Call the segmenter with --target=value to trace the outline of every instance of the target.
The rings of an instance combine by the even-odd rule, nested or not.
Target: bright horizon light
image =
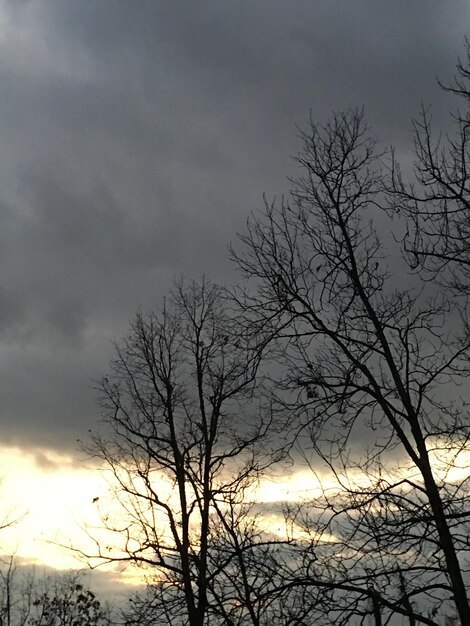
[[[19,518],[18,522],[0,531],[0,550],[5,554],[14,554],[26,561],[36,564],[43,564],[56,569],[76,569],[84,566],[71,551],[62,548],[59,544],[83,545],[85,535],[79,526],[85,523],[100,523],[93,500],[103,489],[103,482],[99,472],[80,464],[71,456],[41,449],[24,450],[19,448],[0,447],[0,491],[3,518],[14,519]]]
[[[85,551],[94,549],[83,527],[92,527],[103,542],[107,539],[100,516],[100,503],[105,507],[109,504],[109,485],[105,479],[105,473],[84,463],[69,455],[43,449],[25,449],[4,446],[0,448],[0,494],[2,505],[0,521],[6,518],[19,521],[0,531],[0,552],[5,555],[15,555],[27,563],[45,566],[60,570],[85,568],[86,563],[63,545],[70,545]],[[267,505],[265,519],[267,529],[277,535],[285,537],[282,516],[269,512],[269,504],[294,502],[319,496],[323,489],[336,490],[340,485],[330,477],[321,478],[306,468],[296,472],[293,466],[292,473],[264,478],[252,495],[261,503]],[[448,475],[448,480],[463,480],[470,475],[470,451],[462,450],[458,456],[451,471]],[[109,564],[99,568],[119,576],[122,583],[136,584],[139,579],[130,567],[124,570],[122,564]],[[433,462],[438,474],[445,461],[442,456]],[[355,474],[352,479],[366,485],[365,478]],[[406,465],[399,470],[406,472]],[[111,503],[110,515],[114,508]],[[299,528],[299,537],[303,534]]]
[[[6,555],[14,554],[30,564],[43,565],[61,570],[82,568],[86,563],[61,545],[71,545],[84,550],[93,548],[82,527],[91,526],[97,529],[97,534],[104,540],[106,532],[101,530],[100,503],[109,503],[109,485],[105,479],[105,473],[80,462],[69,455],[46,449],[24,449],[4,446],[0,448],[0,494],[2,505],[0,520],[9,519],[19,521],[0,531],[0,552]],[[319,486],[311,473],[297,472],[290,476],[274,477],[264,480],[256,492],[257,499],[267,504],[279,501],[296,501],[302,496],[317,494]],[[269,517],[268,526],[274,530],[280,524]],[[102,568],[117,571],[117,565],[107,565]],[[136,580],[130,575],[129,582]],[[311,488],[305,488],[310,483]]]

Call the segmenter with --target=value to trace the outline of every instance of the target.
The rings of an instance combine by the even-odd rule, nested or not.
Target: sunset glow
[[[11,520],[20,520],[2,531],[0,548],[4,554],[15,554],[25,560],[61,569],[83,567],[84,561],[60,545],[70,545],[85,551],[94,547],[87,537],[83,527],[94,527],[96,533],[105,541],[107,534],[101,529],[100,510],[110,512],[108,495],[109,487],[102,472],[87,466],[70,456],[42,449],[30,450],[2,447],[0,453],[1,496],[4,504],[3,510]],[[338,482],[324,476],[322,481],[307,469],[278,477],[264,478],[254,494],[258,502],[264,503],[268,512],[270,504],[295,502],[320,496],[322,488],[332,491],[339,488]],[[470,451],[464,450],[457,456],[447,480],[461,480],[469,476]],[[265,513],[266,529],[283,538],[286,532],[282,516]],[[439,475],[444,478],[445,460],[442,455],[435,455],[434,463]],[[356,472],[350,479],[364,487],[369,478]],[[305,532],[299,528],[296,532],[296,537],[301,539]],[[113,504],[114,514],[119,515],[118,504]],[[130,572],[128,580],[134,580]],[[107,565],[108,570],[114,567]],[[161,487],[166,488],[163,481]]]

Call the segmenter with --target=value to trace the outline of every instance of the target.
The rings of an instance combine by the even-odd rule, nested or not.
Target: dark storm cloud
[[[74,1],[44,1],[0,4],[0,129],[2,140],[0,154],[0,341],[1,426],[4,439],[68,446],[96,420],[90,383],[107,367],[112,337],[122,335],[135,309],[158,304],[175,274],[208,272],[217,280],[234,278],[225,250],[251,209],[259,205],[262,192],[279,194],[287,190],[286,176],[295,170],[289,157],[297,151],[296,124],[303,126],[311,109],[313,118],[325,120],[331,111],[364,104],[376,132],[405,151],[410,137],[410,118],[422,100],[435,102],[436,120],[443,119],[446,103],[435,82],[435,76],[449,77],[462,46],[469,15],[467,2],[300,1],[293,3],[266,0],[236,2]]]

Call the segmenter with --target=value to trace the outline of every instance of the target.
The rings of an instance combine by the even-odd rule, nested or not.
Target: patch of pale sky
[[[116,546],[116,537],[103,529],[101,515],[105,513],[119,522],[120,504],[111,494],[109,475],[69,456],[44,449],[28,449],[0,447],[0,463],[2,514],[12,519],[20,517],[19,521],[0,532],[0,551],[5,554],[13,554],[30,563],[42,564],[58,569],[79,568],[85,565],[74,553],[62,546],[69,545],[80,550],[92,552],[97,547],[86,534],[85,529],[104,546],[108,543]],[[270,511],[270,505],[277,503],[291,503],[320,496],[323,489],[334,490],[339,489],[338,482],[332,477],[316,475],[308,470],[296,471],[294,467],[292,472],[279,477],[265,478],[251,496],[265,506],[264,523],[269,531],[283,539],[287,532],[294,533],[297,539],[308,538],[299,526],[286,531],[282,514]],[[433,464],[439,477],[454,482],[465,480],[470,474],[470,450],[463,448],[455,458],[437,447],[432,454]],[[348,479],[364,488],[372,478],[356,470]],[[120,574],[123,581],[136,582],[140,574],[129,570]],[[161,494],[169,494],[167,482],[161,481],[158,487]],[[412,465],[401,464],[399,471],[403,473],[412,472]],[[103,568],[116,574],[122,569],[113,564]],[[446,475],[448,460],[452,460],[452,468]],[[396,467],[389,475],[390,481],[396,474]],[[334,537],[323,537],[322,541],[333,541]]]
[[[87,537],[84,527],[103,545],[115,542],[116,538],[102,529],[101,514],[105,513],[111,517],[119,515],[119,503],[109,495],[109,478],[106,473],[79,463],[70,456],[43,449],[30,450],[2,447],[0,451],[0,465],[2,510],[12,518],[21,517],[20,521],[0,533],[0,548],[3,553],[16,554],[23,559],[61,569],[84,566],[74,554],[60,545],[70,545],[84,551],[92,551],[96,547]],[[275,478],[263,480],[255,495],[258,500],[267,503],[295,501],[302,497],[313,497],[318,494],[319,481],[305,472],[298,472],[280,479]],[[280,520],[274,516],[271,521],[266,518],[273,531],[280,525]],[[159,486],[160,493],[168,492],[168,485],[163,480]]]
[[[99,483],[99,476],[90,470],[77,467],[71,458],[44,450],[28,451],[17,448],[0,448],[0,476],[2,476],[1,493],[4,511],[8,512],[10,518],[21,517],[19,522],[2,531],[0,545],[4,553],[16,554],[21,558],[46,564],[59,569],[77,567],[77,560],[71,555],[54,543],[58,538],[58,532],[69,532],[75,535],[78,528],[76,516],[79,511],[82,516],[93,516],[92,497]]]

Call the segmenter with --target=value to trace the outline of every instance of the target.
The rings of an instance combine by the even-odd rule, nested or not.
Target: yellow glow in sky
[[[18,448],[0,447],[0,496],[2,504],[0,519],[21,517],[20,521],[0,532],[0,552],[4,554],[14,554],[30,562],[42,564],[59,569],[83,567],[84,563],[77,560],[76,556],[58,545],[60,543],[84,548],[91,547],[81,526],[87,525],[102,527],[99,511],[99,502],[93,502],[94,498],[106,496],[110,491],[102,473],[71,457],[47,450],[27,450]],[[338,490],[338,483],[331,479],[320,479],[308,470],[296,471],[292,467],[292,473],[263,480],[253,496],[257,501],[265,503],[292,502],[319,496],[322,488]],[[469,476],[470,452],[465,450],[459,454],[447,479],[455,481]],[[280,528],[281,518],[267,514],[266,523],[274,533],[279,526],[279,534],[284,536],[285,530]],[[444,472],[441,468],[448,459],[443,457],[443,453],[438,451],[434,456],[434,466],[438,474]],[[354,476],[355,480],[361,481],[361,476]],[[407,469],[402,466],[400,472]]]
[[[69,539],[73,542],[83,540],[78,524],[86,520],[98,522],[96,508],[92,501],[102,487],[100,473],[82,467],[70,457],[45,450],[28,451],[17,448],[0,447],[0,496],[2,504],[2,516],[10,518],[21,517],[20,521],[0,532],[0,550],[7,554],[16,554],[20,557],[56,568],[79,568],[77,560],[72,554],[51,542],[63,541]]]
[[[87,547],[87,539],[81,527],[87,523],[100,528],[99,502],[93,503],[94,498],[105,495],[109,490],[101,472],[87,467],[72,457],[47,450],[26,450],[18,448],[0,447],[0,495],[2,506],[0,517],[21,518],[19,522],[0,532],[0,553],[16,555],[29,561],[60,569],[84,566],[73,554],[57,544],[71,544],[77,547]],[[294,501],[300,498],[318,495],[319,484],[309,472],[299,472],[281,478],[265,479],[257,492],[256,498],[267,503],[279,501]],[[279,520],[272,520],[272,527],[279,525]]]

